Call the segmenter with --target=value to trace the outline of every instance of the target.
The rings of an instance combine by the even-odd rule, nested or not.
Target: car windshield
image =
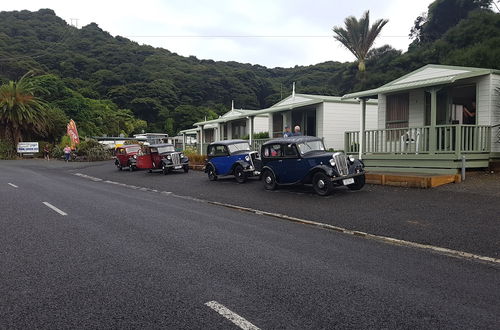
[[[173,146],[163,146],[161,147],[156,148],[158,149],[158,153],[162,154],[163,153],[176,151],[175,150]]]
[[[230,153],[233,153],[241,151],[250,151],[250,147],[249,143],[245,142],[243,142],[241,143],[232,144],[228,145],[228,146]]]
[[[322,141],[320,140],[316,140],[312,141],[309,141],[301,143],[298,143],[297,146],[301,154],[304,154],[313,151],[325,151],[325,149]]]
[[[128,153],[136,152],[140,150],[140,147],[136,146],[138,147],[128,147],[127,150]]]

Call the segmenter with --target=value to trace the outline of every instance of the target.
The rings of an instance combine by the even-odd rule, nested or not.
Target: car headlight
[[[331,166],[335,167],[336,165],[335,161],[333,158],[329,160],[329,161],[331,165]]]
[[[184,158],[184,154],[182,152],[180,155],[180,158]]]
[[[354,156],[350,155],[348,157],[350,162],[353,163],[355,160]]]
[[[250,158],[247,154],[245,157],[245,161],[249,162],[250,160]]]
[[[171,160],[171,156],[169,155],[167,155],[166,158],[167,160]]]
[[[137,155],[133,155],[133,158],[136,159],[137,159]]]

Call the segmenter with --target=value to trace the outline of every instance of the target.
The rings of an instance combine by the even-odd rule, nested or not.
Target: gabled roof
[[[349,104],[356,104],[359,102],[355,100],[346,100],[341,97],[336,96],[312,95],[308,94],[293,94],[266,109],[258,110],[232,110],[221,117],[217,119],[194,123],[195,126],[220,123],[232,120],[245,118],[249,116],[257,116],[287,110],[294,110],[292,109],[318,104],[325,102]],[[377,100],[370,100],[368,104],[377,104]],[[230,116],[224,117],[229,113],[233,112]],[[238,111],[242,112],[238,115],[235,113]]]
[[[349,94],[344,95],[341,99],[349,99],[375,96],[379,94],[384,94],[407,90],[440,85],[452,83],[459,80],[495,73],[500,73],[498,70],[480,68],[451,66],[429,64],[425,66],[397,79],[390,82],[378,88]]]

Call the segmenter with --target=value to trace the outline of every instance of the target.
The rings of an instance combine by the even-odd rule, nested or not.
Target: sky
[[[432,0],[377,0],[244,0],[124,0],[120,1],[90,0],[81,1],[55,0],[18,0],[1,3],[0,11],[25,10],[35,11],[41,8],[52,8],[57,15],[71,24],[81,27],[93,22],[114,36],[119,35],[143,44],[164,48],[183,56],[195,56],[200,59],[211,59],[217,61],[234,61],[262,65],[270,68],[314,65],[326,61],[354,61],[355,57],[333,38],[332,26],[343,26],[344,19],[349,16],[360,18],[364,11],[369,10],[371,23],[381,18],[389,20],[373,47],[379,47],[386,44],[406,52],[409,42],[408,35],[415,19],[426,11]]]

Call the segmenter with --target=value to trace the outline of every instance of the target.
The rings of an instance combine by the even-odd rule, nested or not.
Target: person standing
[[[68,162],[70,159],[71,153],[71,149],[67,144],[66,147],[62,150],[64,150],[65,161]]]
[[[50,150],[48,144],[46,144],[43,149],[44,157],[44,159],[48,161],[50,160],[49,156],[50,154]]]
[[[294,127],[294,131],[293,136],[302,136],[302,135],[301,131],[300,126],[298,126],[298,125]]]
[[[474,125],[476,122],[476,102],[472,100],[470,108],[463,106],[463,124],[470,125]]]
[[[283,133],[283,137],[285,138],[293,136],[293,133],[291,131],[289,126],[285,126],[285,131]]]

